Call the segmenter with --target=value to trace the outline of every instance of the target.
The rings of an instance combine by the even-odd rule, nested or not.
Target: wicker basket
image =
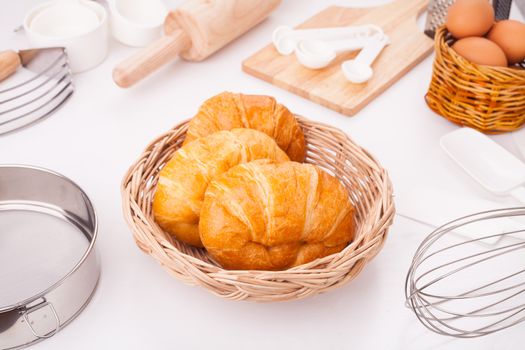
[[[174,152],[182,145],[188,125],[186,120],[152,142],[125,176],[122,187],[124,217],[132,229],[137,246],[155,259],[173,275],[190,284],[201,285],[215,294],[229,299],[259,301],[278,301],[304,298],[340,286],[356,277],[363,268],[381,249],[394,216],[394,208],[391,183],[386,172],[374,158],[337,129],[297,117],[306,136],[308,148],[307,162],[316,164],[339,178],[348,190],[350,198],[356,208],[356,239],[343,251],[285,271],[239,271],[225,270],[212,260],[205,250],[189,246],[176,240],[162,231],[154,221],[152,214],[152,199],[160,170]]]
[[[513,131],[525,124],[525,68],[517,66],[512,68],[502,67],[492,67],[473,64],[457,54],[449,45],[454,41],[443,26],[436,32],[435,43],[436,58],[434,62],[432,79],[426,98],[427,103],[432,110],[449,120],[457,124],[470,127],[486,133],[497,133]]]

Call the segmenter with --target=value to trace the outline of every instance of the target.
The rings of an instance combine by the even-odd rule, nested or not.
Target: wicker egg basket
[[[456,53],[451,47],[454,40],[444,26],[436,32],[435,41],[436,58],[434,62],[432,80],[426,98],[426,102],[432,110],[449,120],[457,124],[470,127],[485,133],[498,133],[514,131],[525,124],[525,63],[510,68],[506,67],[493,67],[477,65],[468,61]]]
[[[228,299],[265,302],[297,299],[323,292],[342,285],[356,277],[364,267],[381,250],[395,213],[391,183],[387,173],[371,155],[353,142],[346,134],[337,129],[298,117],[299,122],[303,129],[307,143],[307,162],[317,165],[338,178],[348,190],[349,197],[356,209],[356,238],[341,252],[283,271],[225,270],[213,261],[205,249],[192,247],[178,241],[167,234],[155,223],[152,213],[152,201],[160,170],[182,144],[188,127],[188,121],[181,123],[151,143],[125,176],[122,185],[122,193],[124,216],[134,234],[135,240],[140,249],[153,257],[174,276],[190,284],[201,285],[215,294]]]

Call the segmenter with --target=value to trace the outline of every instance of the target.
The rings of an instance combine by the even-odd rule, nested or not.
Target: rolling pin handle
[[[114,68],[113,73],[113,79],[118,86],[125,88],[129,87],[140,81],[165,64],[177,57],[179,53],[187,49],[191,45],[191,41],[188,35],[181,30],[177,30],[171,34],[160,38],[149,46],[141,50],[134,55],[123,61]]]

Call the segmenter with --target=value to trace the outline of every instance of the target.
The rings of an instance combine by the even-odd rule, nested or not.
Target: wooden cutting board
[[[271,43],[244,61],[242,65],[244,71],[261,79],[346,115],[354,115],[376,97],[426,57],[433,50],[433,40],[422,33],[417,24],[417,17],[427,8],[428,0],[397,0],[379,7],[353,9],[341,7],[330,7],[312,17],[298,27],[307,28],[375,24],[381,27],[390,38],[390,45],[385,48],[372,66],[374,70],[374,77],[365,84],[354,84],[346,80],[340,69],[341,62],[356,56],[357,52],[340,54],[329,67],[319,70],[311,70],[300,65],[293,54],[288,56],[280,56]]]

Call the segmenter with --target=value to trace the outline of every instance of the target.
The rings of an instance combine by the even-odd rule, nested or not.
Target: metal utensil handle
[[[59,331],[60,327],[60,321],[57,313],[55,309],[51,303],[47,301],[34,307],[23,311],[23,317],[27,325],[34,336],[41,339],[46,338],[50,338]],[[32,325],[27,315],[39,309],[45,307],[49,307],[55,319],[55,328],[46,334],[38,334]]]
[[[494,6],[496,20],[504,20],[509,18],[511,8],[512,0],[493,0],[493,8]]]

